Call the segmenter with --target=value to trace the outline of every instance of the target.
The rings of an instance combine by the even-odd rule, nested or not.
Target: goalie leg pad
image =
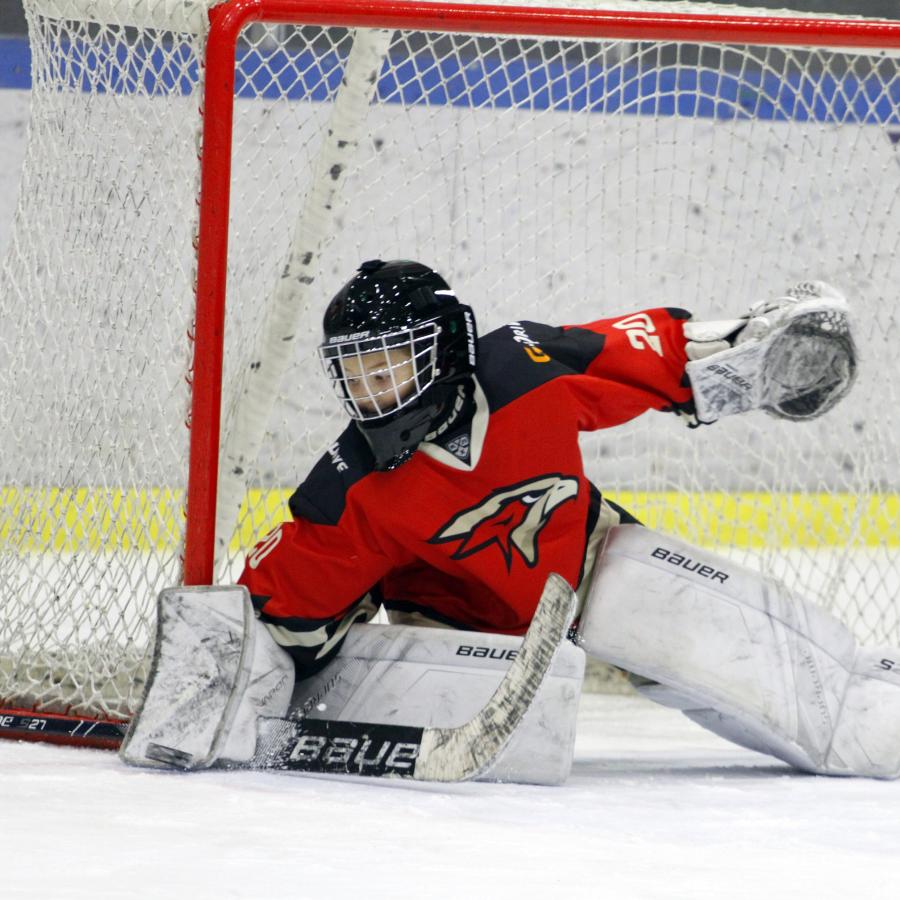
[[[205,768],[218,761],[244,762],[252,757],[256,742],[256,724],[258,715],[283,715],[288,706],[294,682],[294,663],[255,618],[246,587],[181,587],[162,591],[157,601],[157,630],[151,669],[141,706],[132,720],[119,752],[126,764],[189,770]]]
[[[319,673],[298,683],[293,702],[295,713],[314,719],[435,727],[457,727],[471,718],[487,703],[514,659],[523,640],[519,637],[414,626],[360,624],[352,626],[337,656]],[[523,719],[494,764],[475,780],[555,785],[564,782],[571,768],[577,711],[584,670],[584,652],[566,640],[557,651],[552,666]]]
[[[782,585],[680,541],[635,525],[613,527],[594,572],[594,580],[579,626],[579,642],[588,653],[652,680],[640,692],[679,709],[703,726],[739,744],[773,755],[802,770],[824,774],[863,775],[891,778],[900,776],[900,678],[897,652],[860,650],[844,625],[823,610],[790,594]]]

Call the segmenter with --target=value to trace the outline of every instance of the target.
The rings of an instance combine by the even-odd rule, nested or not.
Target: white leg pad
[[[352,626],[336,658],[318,674],[297,684],[293,706],[310,718],[433,727],[457,727],[472,718],[490,699],[522,643],[521,637],[412,626],[360,624]],[[578,702],[583,679],[585,658],[582,650],[565,640],[555,655],[554,662],[517,730],[492,767],[477,779],[550,785],[563,783],[571,770]]]
[[[639,526],[627,525],[611,529],[595,570],[594,579],[579,626],[579,642],[588,653],[660,683],[663,687],[649,686],[643,693],[684,710],[692,719],[735,742],[771,754],[799,768],[825,774],[853,774],[892,778],[900,774],[900,677],[897,651],[860,650],[844,625],[822,609],[791,595],[782,585],[707,552]]]
[[[895,778],[900,774],[900,653],[896,650],[860,648],[857,653],[856,663],[848,687],[827,760],[828,772],[835,774],[868,774],[876,777]]]

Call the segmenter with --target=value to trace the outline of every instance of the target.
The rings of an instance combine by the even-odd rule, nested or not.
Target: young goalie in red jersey
[[[251,554],[242,577],[261,616],[303,670],[315,669],[328,659],[352,623],[369,618],[383,605],[393,621],[524,635],[549,572],[559,572],[573,587],[584,588],[600,540],[610,525],[633,518],[607,501],[585,476],[578,440],[579,432],[615,426],[649,410],[693,410],[685,374],[684,310],[662,309],[566,327],[517,322],[476,339],[474,316],[437,273],[413,262],[367,262],[328,306],[320,357],[352,421],[289,501],[294,520],[274,532]]]
[[[587,653],[637,674],[644,691],[726,738],[773,755],[809,772],[897,777],[900,770],[900,653],[858,647],[842,623],[770,579],[639,525],[585,477],[578,433],[616,426],[648,411],[679,413],[693,426],[760,407],[782,418],[801,420],[824,414],[850,389],[856,368],[844,297],[822,282],[806,282],[734,319],[699,323],[681,309],[658,308],[566,326],[519,321],[477,338],[474,316],[438,274],[417,262],[372,260],[362,265],[326,308],[320,358],[351,422],[290,499],[291,521],[274,530],[251,552],[239,583],[247,588],[268,650],[260,684],[297,677],[306,708],[354,709],[365,722],[414,704],[417,687],[431,685],[416,714],[434,718],[428,704],[445,704],[446,717],[460,719],[466,680],[452,673],[463,647],[508,654],[502,643],[526,632],[549,574],[559,573],[578,594],[574,642]],[[510,749],[503,778],[551,783],[563,780],[570,764],[577,692],[561,690],[548,702],[546,688],[538,724],[522,723],[529,746]],[[246,692],[230,744],[215,752],[225,760],[252,756],[258,715],[284,715],[286,701],[273,711],[274,688]],[[381,606],[401,633],[352,626],[372,618]],[[445,626],[442,633],[409,625]],[[145,762],[137,749],[129,761]]]

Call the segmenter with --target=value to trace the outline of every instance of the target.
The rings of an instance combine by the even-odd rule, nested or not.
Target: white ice
[[[126,768],[113,753],[0,741],[0,895],[4,898],[191,898],[404,898],[661,898],[818,898],[894,898],[900,878],[900,783],[807,776],[714,737],[674,712],[638,698],[590,695],[582,699],[574,768],[568,784],[555,788],[476,783],[446,786],[371,779],[343,779],[270,773],[163,774]]]

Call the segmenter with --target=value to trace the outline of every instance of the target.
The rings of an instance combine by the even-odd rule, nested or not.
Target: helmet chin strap
[[[374,454],[376,471],[388,471],[396,468],[409,459],[422,442],[446,431],[450,426],[463,425],[467,414],[470,418],[474,407],[472,401],[471,378],[467,377],[454,382],[434,384],[427,393],[428,401],[418,403],[412,408],[402,410],[395,419],[389,416],[382,420],[355,422]]]

